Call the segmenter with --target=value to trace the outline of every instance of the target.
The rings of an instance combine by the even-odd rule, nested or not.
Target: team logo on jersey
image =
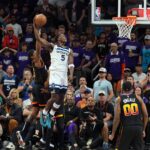
[[[123,100],[124,103],[135,102],[135,98],[127,98]]]

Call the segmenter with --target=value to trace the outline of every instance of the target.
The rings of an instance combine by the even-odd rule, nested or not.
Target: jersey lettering
[[[138,105],[135,103],[130,103],[132,104],[127,104],[123,105],[123,109],[124,113],[125,116],[138,115],[139,113]]]
[[[10,91],[10,85],[7,85],[6,88],[7,91]]]
[[[60,46],[55,45],[53,49],[53,50],[50,55],[51,55],[51,60],[52,64],[51,62],[50,70],[54,70],[66,72],[68,69],[68,58],[70,53],[70,49],[68,48],[62,47],[58,47]]]

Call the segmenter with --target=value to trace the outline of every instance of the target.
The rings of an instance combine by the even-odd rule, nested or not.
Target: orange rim
[[[117,21],[125,21],[127,24],[132,25],[136,25],[136,18],[138,17],[134,16],[128,16],[126,17],[113,17],[112,20]]]

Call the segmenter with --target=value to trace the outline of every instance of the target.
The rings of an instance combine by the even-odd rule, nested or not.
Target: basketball
[[[39,14],[34,17],[35,24],[39,27],[41,27],[45,25],[47,21],[47,20],[46,16],[43,14]]]

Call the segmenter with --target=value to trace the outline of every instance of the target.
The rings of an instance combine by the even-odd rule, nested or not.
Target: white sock
[[[55,110],[51,109],[50,111],[50,115],[54,116],[56,112]]]
[[[49,146],[53,148],[54,148],[54,144],[50,143]]]
[[[49,113],[44,109],[43,110],[43,114],[46,115]]]
[[[60,105],[54,102],[53,104],[53,108],[58,109],[60,108]]]

